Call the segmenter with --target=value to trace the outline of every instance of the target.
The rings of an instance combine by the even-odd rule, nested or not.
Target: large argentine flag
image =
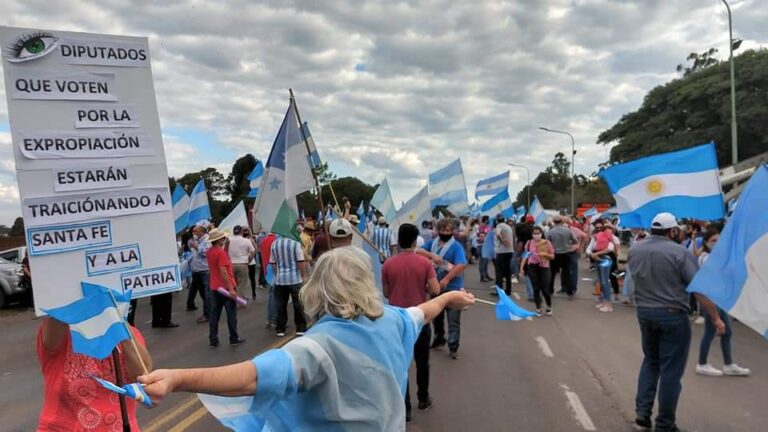
[[[543,206],[541,204],[537,197],[535,196],[530,208],[529,213],[534,219],[535,224],[539,225],[545,222],[547,216]]]
[[[122,294],[113,290],[110,296],[110,289],[99,285],[82,282],[83,298],[67,305],[54,309],[42,310],[47,314],[55,319],[70,325],[72,345],[74,352],[100,359],[107,358],[118,343],[131,337],[123,318],[127,313],[131,296],[131,289]]]
[[[483,196],[494,196],[508,189],[509,181],[509,171],[507,171],[498,175],[481,180],[477,183],[475,193],[475,198],[479,200]]]
[[[398,212],[398,220],[402,223],[409,223],[420,227],[423,221],[432,219],[431,209],[429,203],[428,187],[425,186],[405,203]]]
[[[430,205],[433,208],[437,206],[446,206],[451,213],[457,216],[465,215],[470,211],[469,206],[464,175],[460,159],[457,159],[446,166],[430,174],[428,179],[429,183]]]
[[[254,168],[247,178],[249,182],[250,190],[247,196],[253,198],[257,197],[262,178],[264,171],[263,163],[259,160]]]
[[[172,195],[172,210],[175,222],[175,233],[178,233],[185,229],[188,225],[189,219],[190,198],[184,190],[178,183],[175,188]]]
[[[194,225],[202,220],[211,220],[211,214],[209,205],[207,192],[204,180],[201,178],[196,185],[192,192],[191,196],[188,220],[188,225]]]
[[[726,225],[713,251],[688,287],[688,291],[702,293],[712,300],[715,304],[768,339],[768,265],[766,265],[768,254],[768,167],[764,165],[757,170],[746,186],[739,199],[739,205]]]
[[[650,228],[653,217],[661,212],[669,212],[680,218],[692,218],[708,220],[720,219],[724,217],[724,207],[719,178],[715,147],[714,142],[688,149],[644,158],[607,168],[598,173],[606,182],[616,201],[616,210],[624,227]]]
[[[248,227],[248,221],[244,202],[240,201],[226,217],[219,223],[218,228],[229,235],[232,235],[235,226]]]
[[[371,199],[370,204],[378,210],[387,221],[391,224],[397,219],[397,212],[391,194],[387,179],[386,177],[377,189]]]
[[[315,187],[315,182],[309,162],[307,150],[299,125],[296,113],[295,102],[291,98],[288,110],[275,140],[266,165],[266,169],[262,180],[261,189],[257,200],[255,216],[266,232],[270,232],[298,240],[299,236],[296,227],[296,222],[299,215],[296,196]]]
[[[511,201],[509,193],[507,189],[506,189],[491,198],[481,205],[480,210],[480,214],[485,216],[486,215],[492,217],[502,213],[505,217],[511,217],[515,213],[513,204]]]

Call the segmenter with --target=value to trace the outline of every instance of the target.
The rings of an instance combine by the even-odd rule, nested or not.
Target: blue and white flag
[[[310,132],[309,127],[307,122],[305,121],[301,127],[303,133],[306,140],[309,151],[309,162],[310,166],[314,168],[318,168],[322,163],[313,138]]]
[[[514,207],[507,189],[505,189],[482,204],[480,208],[480,214],[492,217],[502,213],[505,217],[511,217],[514,213]]]
[[[48,315],[57,320],[70,325],[72,346],[74,352],[100,359],[107,358],[118,343],[131,337],[124,319],[128,311],[132,291],[128,289],[125,293],[111,292],[109,288],[85,282],[81,282],[84,297],[60,308],[42,310]]]
[[[499,301],[496,305],[496,314],[497,320],[507,320],[516,321],[536,316],[536,313],[527,310],[518,305],[502,290],[496,285],[496,292],[499,298]]]
[[[641,228],[650,228],[653,217],[662,212],[669,212],[680,218],[693,218],[705,220],[715,220],[724,218],[724,207],[714,142],[692,148],[648,157],[602,169],[598,174],[607,184],[616,201],[616,210],[624,227]]]
[[[420,227],[422,222],[432,218],[431,209],[429,203],[429,199],[428,188],[425,186],[405,203],[398,212],[398,220],[402,223],[409,223]]]
[[[322,229],[321,225],[320,225],[323,221],[323,214],[321,210],[318,210],[318,213],[316,218],[317,228],[318,230]]]
[[[518,220],[522,219],[525,215],[526,214],[526,210],[525,205],[522,205],[516,208],[515,215],[516,219]]]
[[[547,216],[543,206],[541,204],[537,197],[535,195],[534,200],[531,204],[531,207],[529,213],[534,219],[534,224],[539,225],[546,221]]]
[[[329,221],[333,221],[336,217],[329,204],[327,207],[326,213],[324,217],[324,220]]]
[[[248,176],[247,179],[249,182],[250,190],[247,196],[253,198],[257,197],[263,175],[264,169],[262,162],[259,160],[254,168]]]
[[[172,195],[172,208],[175,224],[175,233],[179,233],[188,227],[189,217],[188,218],[190,203],[190,198],[184,190],[178,183],[175,188]]]
[[[768,255],[768,167],[764,165],[756,170],[741,194],[738,206],[726,225],[714,249],[689,286],[687,291],[702,293],[714,302],[720,308],[758,332],[768,339],[768,267],[765,262]]]
[[[357,210],[356,213],[358,217],[359,221],[357,227],[358,231],[362,232],[363,234],[366,230],[367,222],[366,214],[363,201],[361,199],[361,201]]]
[[[387,222],[391,224],[395,222],[397,217],[397,212],[391,194],[387,178],[385,178],[376,190],[370,202],[370,205],[376,208],[380,212]]]
[[[123,395],[136,401],[148,407],[153,407],[153,402],[149,396],[145,391],[142,384],[136,383],[124,385],[121,387],[109,381],[93,376],[91,377],[106,389],[120,395]]]
[[[189,211],[188,220],[188,225],[192,226],[203,220],[211,220],[211,214],[209,205],[207,192],[204,180],[201,178],[192,191]]]
[[[479,200],[483,196],[494,196],[508,189],[509,181],[509,171],[506,171],[498,175],[481,180],[477,183],[475,193],[475,198]]]
[[[431,208],[438,206],[446,206],[448,211],[457,216],[461,216],[469,213],[469,206],[467,195],[466,184],[460,159],[457,159],[446,166],[430,174],[428,180],[430,203]]]
[[[592,217],[598,215],[598,211],[596,207],[594,205],[593,207],[584,212],[583,216],[584,215],[586,217]]]

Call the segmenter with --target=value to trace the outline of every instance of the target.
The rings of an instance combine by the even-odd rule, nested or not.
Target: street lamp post
[[[530,210],[530,191],[531,187],[530,182],[530,175],[529,170],[526,166],[518,164],[510,163],[507,165],[514,167],[522,168],[525,169],[527,177],[527,208],[529,212]]]
[[[729,51],[730,73],[731,101],[731,125],[732,147],[732,164],[735,166],[738,161],[737,134],[736,106],[734,60],[733,57],[734,42],[732,28],[732,16],[730,6],[726,0],[722,0],[727,9],[729,24]]]
[[[575,214],[576,210],[575,209],[575,154],[576,154],[574,137],[569,133],[565,131],[556,130],[543,127],[539,127],[540,130],[553,133],[563,134],[569,136],[571,140],[572,148],[571,169],[572,167],[571,184],[571,214]]]

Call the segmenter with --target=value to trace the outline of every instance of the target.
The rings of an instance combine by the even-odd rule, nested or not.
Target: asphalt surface
[[[408,431],[584,431],[632,431],[633,427],[636,377],[642,358],[637,324],[632,307],[616,305],[613,313],[598,313],[593,306],[590,282],[592,275],[582,268],[579,294],[573,302],[559,296],[555,298],[554,316],[515,322],[496,321],[493,306],[479,303],[463,313],[460,359],[451,361],[445,348],[432,351],[430,392],[435,401],[434,407],[426,412],[415,411]],[[734,354],[737,363],[752,368],[752,376],[746,378],[724,377],[716,378],[697,376],[694,371],[703,326],[695,325],[691,353],[678,412],[678,425],[692,431],[764,431],[768,414],[764,408],[768,387],[768,342],[740,323],[735,323]],[[214,349],[207,346],[207,325],[195,324],[197,313],[184,311],[186,291],[174,297],[174,320],[182,325],[175,329],[150,329],[150,305],[145,299],[139,302],[137,325],[146,337],[156,367],[194,367],[226,364],[244,360],[287,341],[264,328],[264,293],[260,290],[258,299],[239,311],[239,332],[248,342],[233,348],[225,343]],[[37,322],[30,311],[15,309],[0,312],[0,414],[2,431],[34,431],[41,404],[42,382],[34,350]],[[209,431],[224,430],[191,394],[175,394],[153,410],[139,409],[139,421],[144,431]],[[480,298],[493,301],[488,284],[479,282],[476,265],[466,271],[468,288]],[[722,357],[716,340],[710,353],[710,362],[721,368]],[[524,286],[520,284],[513,288],[524,308],[533,306],[525,300]],[[222,323],[220,336],[226,342],[226,326]],[[415,384],[411,394],[415,401]]]

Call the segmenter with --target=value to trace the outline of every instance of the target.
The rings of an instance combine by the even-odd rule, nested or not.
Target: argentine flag
[[[185,229],[188,225],[189,217],[190,198],[184,190],[178,183],[175,188],[172,195],[172,208],[175,224],[175,232],[177,234]]]
[[[421,222],[432,219],[431,209],[429,205],[429,201],[428,188],[425,186],[405,203],[398,212],[397,218],[402,223],[409,223],[421,228]]]
[[[392,197],[387,178],[386,177],[376,190],[370,202],[371,206],[375,207],[390,224],[394,223],[397,216],[397,212]]]
[[[509,171],[507,171],[498,175],[481,180],[477,183],[475,193],[475,198],[478,199],[483,196],[494,196],[508,189],[509,181]]]
[[[188,225],[191,226],[202,220],[211,220],[211,214],[209,205],[207,192],[204,180],[201,178],[196,185],[192,192],[191,197],[188,219]]]
[[[247,196],[251,198],[255,198],[258,194],[259,189],[264,171],[263,163],[259,160],[254,168],[247,178],[249,182],[250,190]]]
[[[515,216],[518,219],[516,220],[520,220],[525,216],[526,210],[525,205],[521,205],[516,209]]]
[[[714,249],[689,286],[687,291],[703,293],[718,306],[768,339],[768,265],[766,265],[768,254],[768,166],[759,167],[741,194],[738,206],[726,225]]]
[[[616,201],[616,211],[619,215],[623,226],[637,228],[649,228],[654,216],[662,212],[669,212],[680,218],[693,218],[707,220],[715,220],[724,218],[724,208],[714,142],[688,149],[644,158],[607,168],[597,173],[607,184]]]
[[[356,213],[358,217],[359,221],[357,228],[362,234],[366,231],[367,222],[366,213],[364,207],[362,199],[356,212]]]
[[[306,142],[309,149],[309,155],[308,157],[310,165],[314,168],[318,168],[321,164],[321,160],[318,153],[314,140],[310,132],[307,122],[303,122],[302,129],[305,139],[306,137]]]
[[[496,305],[496,314],[497,320],[504,320],[517,321],[536,316],[536,313],[527,310],[518,305],[502,290],[497,286],[495,286],[496,292],[499,298],[499,302]]]
[[[482,204],[480,208],[480,214],[492,217],[502,213],[505,217],[511,217],[514,213],[514,208],[510,198],[509,191],[505,189]]]
[[[298,240],[299,236],[296,225],[299,214],[296,196],[306,191],[313,189],[316,185],[309,162],[306,145],[299,127],[294,99],[291,98],[288,110],[272,147],[267,163],[261,190],[257,199],[255,216],[266,232],[270,232]]]
[[[446,166],[428,175],[428,182],[430,198],[430,206],[433,208],[437,206],[446,206],[451,213],[457,216],[461,216],[469,213],[469,206],[464,175],[460,159],[457,159]]]
[[[598,211],[596,207],[594,206],[592,207],[586,211],[585,211],[583,215],[586,217],[592,217],[598,215]]]
[[[72,346],[74,352],[99,359],[103,359],[109,356],[116,345],[122,341],[132,338],[123,317],[127,314],[131,297],[131,289],[121,294],[108,288],[82,281],[83,298],[67,305],[58,308],[43,310],[46,314],[57,320],[70,325]]]
[[[534,200],[531,204],[531,206],[529,214],[534,217],[534,222],[536,225],[540,225],[546,221],[547,216],[545,211],[543,207],[537,197],[535,195]]]

